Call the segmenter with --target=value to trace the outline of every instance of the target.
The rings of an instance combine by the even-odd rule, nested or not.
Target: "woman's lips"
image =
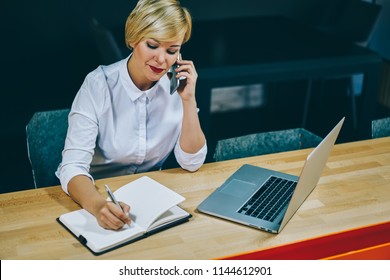
[[[158,68],[150,65],[151,70],[156,73],[158,74],[164,71],[164,69]]]

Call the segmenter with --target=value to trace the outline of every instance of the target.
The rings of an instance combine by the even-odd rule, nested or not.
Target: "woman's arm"
[[[112,202],[108,201],[102,197],[93,184],[90,178],[84,175],[77,175],[70,180],[68,184],[68,190],[70,197],[83,208],[95,216],[100,226],[107,229],[114,229],[116,230],[122,228],[126,224],[130,224],[130,219],[129,215],[130,207],[124,203],[120,202],[123,209],[123,211],[116,205]]]
[[[68,120],[69,124],[65,145],[62,155],[62,162],[57,172],[59,178],[64,191],[70,195],[72,199],[85,209],[95,216],[99,224],[104,228],[115,229],[121,228],[124,224],[130,222],[130,218],[126,214],[129,210],[129,206],[123,206],[125,213],[118,208],[114,203],[108,202],[105,199],[95,188],[92,177],[89,173],[89,168],[94,152],[98,131],[98,117],[105,103],[106,91],[105,77],[100,67],[86,77],[86,78],[75,98]]]
[[[178,63],[180,67],[175,70],[180,73],[178,73],[178,77],[182,76],[186,77],[185,85],[178,88],[178,91],[181,97],[183,106],[183,114],[182,129],[180,138],[179,142],[181,147],[184,152],[193,154],[199,151],[205,144],[205,137],[203,132],[199,121],[197,105],[195,97],[195,93],[197,77],[197,73],[194,65],[192,61],[179,60]]]

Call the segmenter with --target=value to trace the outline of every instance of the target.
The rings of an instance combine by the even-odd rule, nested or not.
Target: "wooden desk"
[[[336,145],[329,160],[317,187],[280,234],[275,235],[195,212],[197,205],[241,165],[247,163],[298,175],[306,156],[311,149],[206,164],[197,173],[189,173],[179,169],[173,169],[148,173],[147,175],[185,196],[186,200],[181,206],[194,215],[193,219],[189,222],[98,257],[94,256],[61,226],[55,220],[59,215],[79,208],[58,186],[5,194],[0,194],[0,259],[7,259],[210,259],[278,245],[389,220],[390,216],[390,137],[384,138]],[[103,193],[103,185],[108,182],[114,190],[128,182],[144,174],[133,175],[106,179],[97,181],[98,188]]]

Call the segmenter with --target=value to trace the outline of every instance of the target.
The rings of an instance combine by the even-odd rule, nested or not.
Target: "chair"
[[[388,118],[384,118],[373,120],[372,123],[372,138],[377,138],[386,137],[390,136],[390,117],[386,117]]]
[[[47,186],[58,185],[59,181],[55,174],[56,169],[61,161],[61,156],[65,141],[68,125],[68,119],[69,109],[64,109],[62,110],[57,110],[41,112],[36,112],[32,117],[26,127],[27,145],[28,156],[32,169],[32,171],[35,188],[38,188]]]
[[[337,11],[338,16],[336,18],[332,23],[325,25],[318,25],[316,28],[326,33],[338,38],[355,43],[363,45],[367,45],[371,34],[382,10],[382,6],[364,1],[360,0],[351,0],[342,2],[341,12]],[[353,126],[356,130],[357,126],[357,117],[356,102],[355,98],[356,92],[354,85],[362,83],[364,75],[359,73],[346,77],[334,77],[333,79],[347,78],[348,82],[346,88],[346,92],[351,100],[351,107]],[[307,87],[302,123],[302,127],[306,127],[311,96],[313,89],[313,81],[309,79]],[[320,80],[320,89],[322,92],[324,80]],[[328,80],[333,78],[327,78]]]
[[[101,58],[101,63],[107,65],[118,61],[126,57],[130,52],[127,48],[126,49],[121,49],[112,32],[108,29],[100,24],[95,18],[91,18],[90,22],[90,26],[99,54]]]
[[[294,129],[291,129],[253,134],[226,139],[218,141],[215,149],[214,158],[215,161],[221,161],[252,156],[268,154],[314,147],[318,145],[322,140],[322,138],[302,128],[298,128]]]

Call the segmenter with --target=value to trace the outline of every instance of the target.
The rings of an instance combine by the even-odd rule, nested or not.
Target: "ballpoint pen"
[[[113,203],[114,202],[123,212],[123,209],[119,203],[110,189],[108,185],[105,185],[105,188],[109,196]]]

